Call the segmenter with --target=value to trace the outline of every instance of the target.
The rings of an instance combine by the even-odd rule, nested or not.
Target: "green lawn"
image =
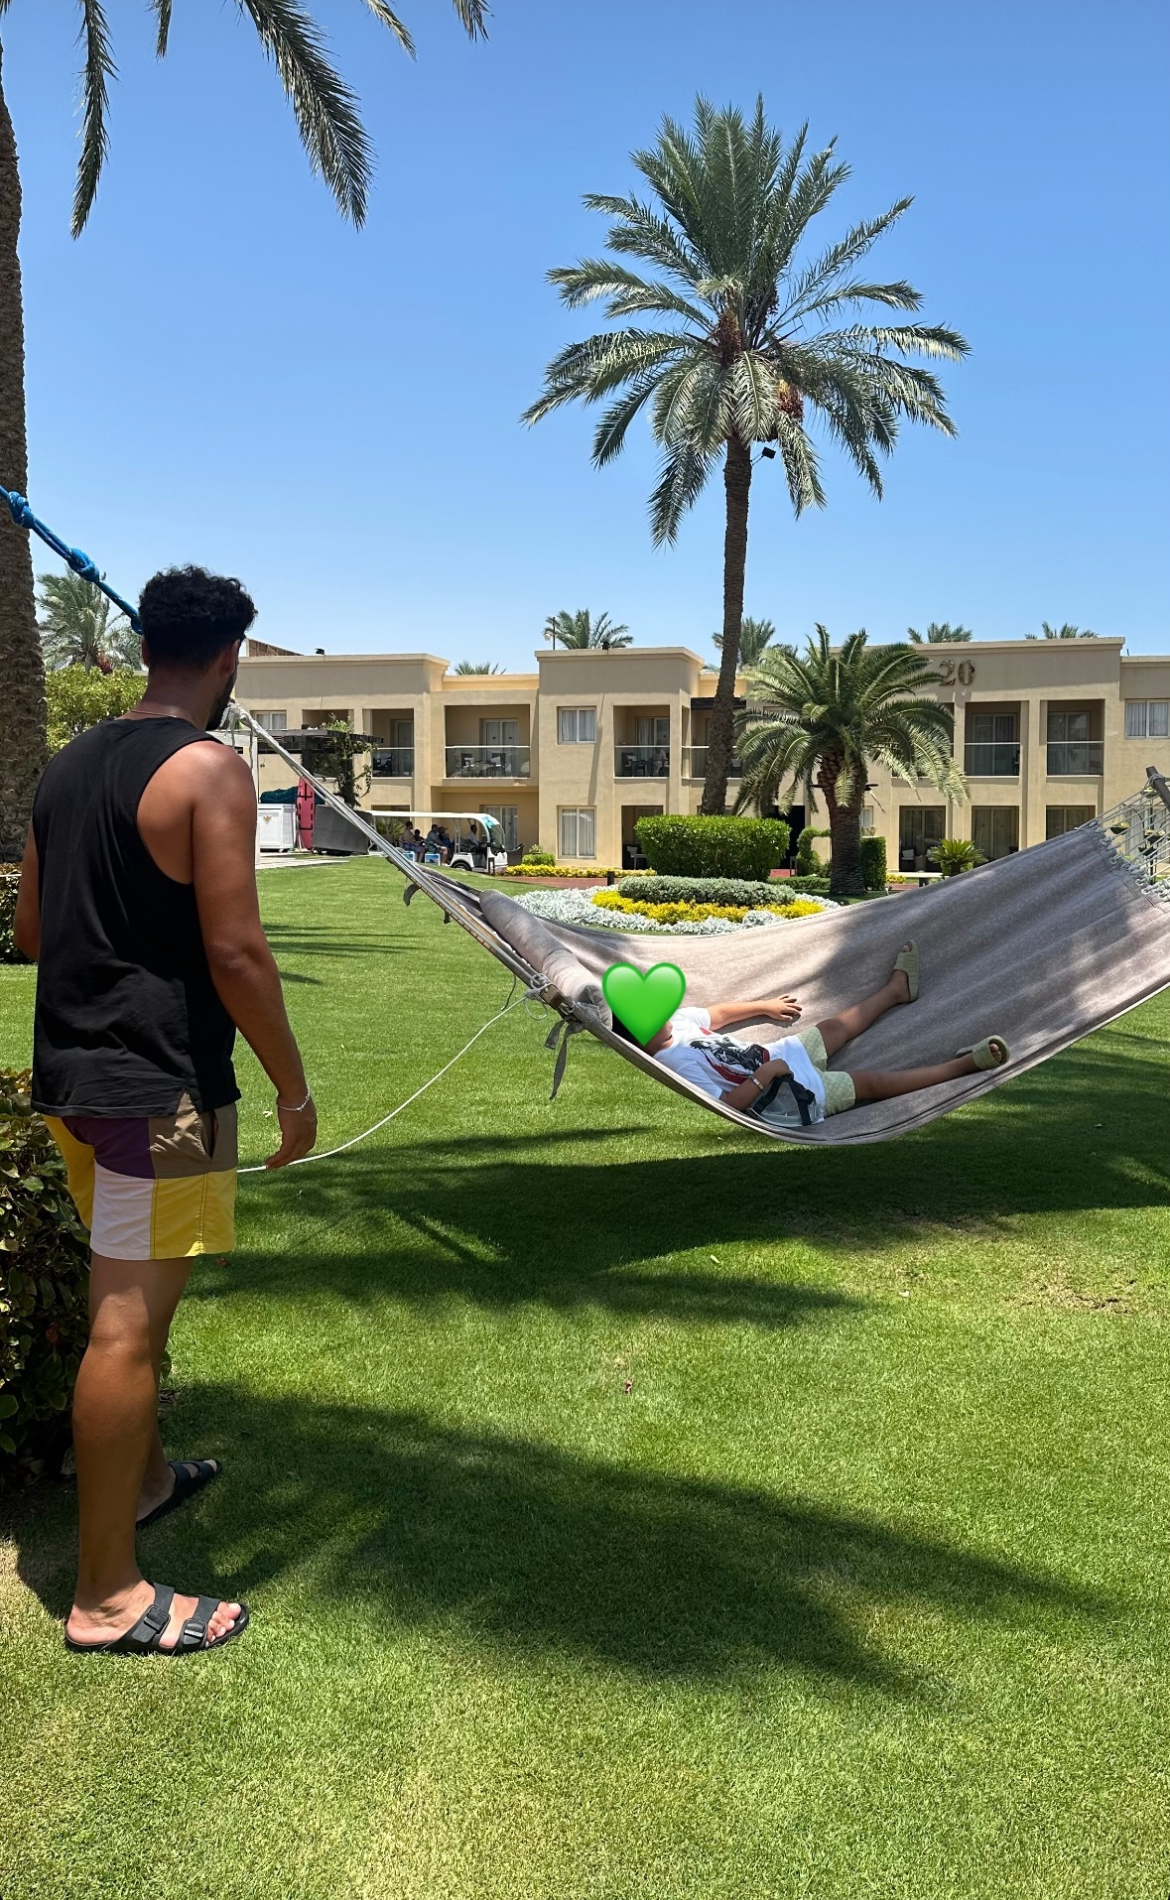
[[[254,1628],[223,1652],[174,1664],[69,1658],[59,1644],[73,1545],[71,1493],[59,1486],[18,1505],[0,1559],[2,1900],[797,1900],[1166,1900],[1169,1868],[1166,1380],[1169,1138],[1165,999],[924,1133],[887,1146],[814,1153],[752,1141],[577,1038],[559,1101],[548,1105],[547,1022],[516,1011],[389,1130],[342,1158],[241,1184],[240,1252],[197,1273],[175,1328],[172,1452],[222,1455],[227,1473],[202,1501],[143,1537],[143,1561],[154,1578],[247,1598]],[[395,873],[368,861],[262,875],[263,903],[330,1143],[359,1130],[429,1076],[505,998],[507,977],[421,898],[406,912]],[[25,1060],[30,972],[0,970],[0,1062]],[[246,1051],[240,1063],[246,1157],[273,1140],[267,1094]]]

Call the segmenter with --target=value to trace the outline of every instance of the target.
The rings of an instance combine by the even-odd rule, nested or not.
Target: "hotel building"
[[[372,739],[361,805],[374,812],[483,812],[499,819],[511,850],[538,844],[566,861],[619,867],[630,862],[636,820],[647,813],[697,811],[701,797],[715,674],[687,647],[540,652],[532,673],[457,676],[443,659],[424,654],[295,655],[251,641],[240,664],[237,698],[275,732],[341,720]],[[1170,656],[1124,656],[1119,638],[1066,641],[978,641],[922,650],[942,679],[934,692],[955,711],[955,754],[967,777],[968,799],[949,801],[927,784],[905,786],[877,767],[867,793],[862,827],[886,838],[890,868],[923,868],[931,845],[943,837],[969,837],[988,858],[1001,857],[1084,822],[1140,789],[1148,763],[1170,773]],[[266,754],[261,761],[261,790],[292,782],[283,761]]]

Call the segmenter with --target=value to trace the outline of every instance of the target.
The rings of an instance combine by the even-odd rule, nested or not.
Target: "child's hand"
[[[773,1020],[781,1024],[793,1023],[799,1019],[802,1013],[801,1009],[794,996],[787,995],[769,999],[765,1005],[765,1013]]]

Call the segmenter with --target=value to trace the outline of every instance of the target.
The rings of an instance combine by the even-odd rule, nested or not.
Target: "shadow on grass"
[[[390,931],[383,935],[342,935],[335,924],[315,925],[302,921],[292,924],[266,921],[264,925],[265,935],[275,955],[299,955],[333,958],[350,958],[399,953],[409,946]]]
[[[298,1224],[295,1245],[262,1246],[267,1204],[258,1198],[248,1209],[260,1238],[223,1269],[208,1264],[192,1280],[189,1297],[212,1298],[232,1289],[317,1298],[323,1289],[357,1302],[390,1297],[425,1304],[456,1295],[491,1309],[537,1300],[560,1310],[595,1302],[619,1313],[785,1326],[859,1304],[824,1288],[728,1275],[718,1257],[722,1245],[800,1243],[826,1256],[893,1249],[926,1226],[994,1236],[1019,1216],[1164,1207],[1170,1195],[1164,1065],[1158,1045],[1147,1040],[1148,1060],[1112,1052],[1101,1038],[1017,1079],[996,1095],[899,1142],[847,1150],[776,1148],[730,1130],[711,1154],[711,1132],[682,1126],[666,1134],[673,1152],[661,1155],[664,1130],[646,1130],[646,1156],[630,1155],[631,1129],[550,1128],[547,1134],[458,1134],[405,1148],[358,1149],[293,1178],[301,1193],[289,1202],[289,1177],[251,1187],[286,1222],[291,1212]],[[609,1135],[622,1143],[620,1158],[605,1155]],[[711,1266],[690,1264],[696,1251],[714,1256]],[[671,1255],[689,1256],[672,1270]]]
[[[903,1697],[933,1693],[932,1683],[865,1633],[897,1625],[885,1612],[915,1609],[1041,1633],[1074,1617],[1107,1626],[1119,1607],[1063,1582],[897,1526],[723,1483],[692,1481],[592,1462],[540,1444],[438,1427],[423,1417],[291,1397],[263,1398],[237,1387],[198,1386],[182,1392],[168,1425],[183,1447],[223,1456],[226,1475],[198,1502],[142,1538],[140,1556],[153,1577],[249,1600],[262,1618],[264,1591],[295,1571],[296,1642],[312,1645],[315,1620],[332,1620],[338,1606],[368,1623],[368,1642],[392,1643],[396,1626],[444,1628],[527,1655],[561,1655],[652,1678],[718,1679],[783,1667]],[[56,1616],[66,1614],[71,1584],[65,1498],[22,1507],[20,1575]]]

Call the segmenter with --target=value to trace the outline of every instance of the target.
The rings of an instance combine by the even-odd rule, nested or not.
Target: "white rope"
[[[304,1156],[286,1165],[292,1166],[302,1165],[341,1154],[364,1140],[385,1126],[410,1106],[449,1071],[485,1032],[503,1017],[526,1002],[536,992],[526,991],[523,995],[508,1003],[494,1016],[482,1025],[458,1053],[454,1056],[433,1076],[397,1107],[369,1128],[332,1149]],[[256,1172],[271,1173],[264,1163],[237,1170],[242,1175]]]

